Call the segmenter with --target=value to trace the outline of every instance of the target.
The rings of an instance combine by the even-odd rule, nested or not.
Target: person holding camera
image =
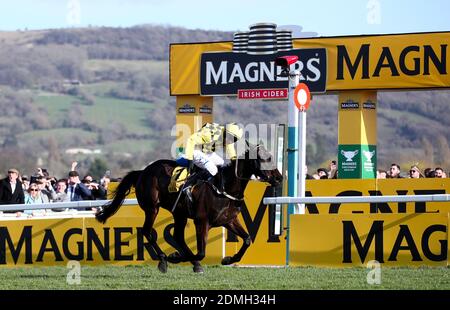
[[[36,180],[38,181],[36,182],[39,187],[41,195],[45,195],[46,196],[48,201],[50,202],[54,202],[57,198],[56,192],[51,183],[51,179],[48,179],[44,177],[42,177]]]
[[[90,174],[88,174],[83,178],[82,183],[90,190],[92,194],[90,198],[92,200],[98,200],[96,199],[102,200],[106,200],[106,191],[104,187],[100,184],[96,182]]]

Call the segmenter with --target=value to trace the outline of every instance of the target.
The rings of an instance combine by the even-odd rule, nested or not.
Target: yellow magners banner
[[[122,216],[117,214],[109,219],[106,225],[100,224],[93,218],[37,219],[0,221],[0,266],[18,266],[39,265],[43,266],[64,265],[71,260],[78,261],[83,265],[112,265],[157,264],[157,255],[141,231],[145,216],[136,216],[140,212],[136,206],[124,206]],[[153,234],[162,250],[168,254],[174,252],[177,247],[173,235],[173,220],[171,215],[168,211],[161,209],[158,218],[155,222]],[[207,250],[208,254],[202,262],[206,264],[219,264],[223,254],[223,228],[214,228],[209,232]],[[186,230],[186,243],[196,252],[195,226],[189,220]],[[126,213],[134,213],[134,216],[125,216]]]
[[[386,35],[366,35],[362,36],[298,39],[293,40],[293,48],[298,49],[326,49],[327,61],[326,72],[318,72],[317,76],[327,76],[326,91],[369,89],[406,89],[429,88],[450,88],[449,63],[449,54],[448,45],[450,41],[450,32],[433,33],[398,34]],[[218,43],[172,44],[170,50],[170,85],[171,95],[179,95],[200,94],[200,62],[202,54],[206,52],[218,52],[231,51],[233,42],[216,42]]]
[[[388,196],[450,194],[450,178],[431,178],[409,179],[383,179],[361,180],[354,179],[336,180],[331,179],[317,180],[307,180],[305,193],[307,197],[335,196],[337,197],[348,196]],[[361,203],[348,203],[306,204],[306,214],[356,214],[395,213],[441,213],[445,214],[450,212],[450,203],[446,202],[420,202]]]
[[[117,213],[104,224],[99,223],[92,217],[13,220],[0,220],[0,266],[37,266],[66,265],[69,260],[79,261],[83,265],[120,265],[149,264],[156,265],[156,254],[143,234],[144,212],[137,206],[126,205],[121,207]],[[275,206],[262,205],[262,197],[267,194],[269,184],[264,182],[250,181],[244,193],[245,203],[239,216],[242,225],[249,234],[252,244],[239,264],[246,265],[262,264],[267,265],[283,265],[285,261],[286,240],[284,235],[276,235],[273,230],[275,223]],[[242,239],[221,227],[215,227],[209,231],[205,257],[201,264],[219,264],[225,255],[235,255],[242,246]],[[161,208],[154,225],[153,235],[161,249],[167,254],[175,252],[178,247],[173,236],[174,227],[173,218],[169,211]],[[197,254],[197,244],[195,226],[192,220],[188,220],[185,233],[185,239],[188,246]],[[134,198],[134,192],[127,197]],[[267,252],[272,255],[260,255]]]
[[[346,267],[359,266],[366,266],[369,261],[375,260],[384,265],[398,266],[402,265],[411,266],[429,265],[434,266],[446,266],[448,262],[448,237],[449,213],[433,214],[421,213],[423,214],[388,214],[366,215],[349,214],[335,215],[291,215],[291,220],[289,248],[290,252],[289,264],[293,266],[305,265]]]

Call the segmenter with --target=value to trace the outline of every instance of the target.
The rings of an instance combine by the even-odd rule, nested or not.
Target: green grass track
[[[45,289],[70,290],[74,289],[105,290],[115,289],[175,290],[181,289],[190,290],[305,290],[311,289],[338,290],[354,289],[359,290],[389,289],[422,290],[450,290],[450,268],[446,267],[394,268],[381,268],[381,285],[370,285],[366,282],[369,269],[361,268],[319,268],[315,267],[261,268],[206,266],[204,274],[194,274],[190,266],[179,266],[169,265],[169,271],[165,274],[160,273],[155,266],[128,266],[124,267],[112,266],[93,267],[89,266],[81,266],[80,284],[69,285],[66,280],[69,269],[62,267],[50,267],[0,268],[0,289]]]

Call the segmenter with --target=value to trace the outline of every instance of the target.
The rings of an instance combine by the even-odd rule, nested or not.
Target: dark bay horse
[[[177,164],[171,160],[159,160],[152,163],[143,170],[129,172],[118,185],[112,201],[104,206],[96,215],[96,219],[104,224],[109,217],[116,213],[134,185],[139,205],[145,214],[145,220],[142,231],[157,254],[159,260],[158,269],[162,272],[167,272],[167,262],[176,263],[190,261],[194,266],[194,272],[203,272],[200,262],[205,256],[208,233],[210,228],[223,226],[244,240],[242,247],[234,256],[228,256],[222,259],[222,265],[228,265],[240,261],[246,250],[250,246],[251,238],[240,222],[237,217],[244,203],[243,196],[245,188],[252,175],[256,176],[259,180],[268,182],[272,185],[277,185],[282,181],[282,177],[277,169],[264,170],[265,164],[269,164],[272,160],[271,154],[261,145],[254,146],[249,145],[243,157],[232,161],[230,165],[223,167],[214,178],[215,188],[207,182],[200,182],[192,189],[193,205],[190,212],[186,199],[179,199],[176,208],[172,211],[179,193],[170,193],[168,189],[172,172]],[[152,233],[152,228],[160,207],[172,212],[174,220],[174,238],[178,246],[177,251],[167,257],[158,245]],[[196,228],[197,252],[195,256],[185,242],[184,233],[188,218],[193,219]]]

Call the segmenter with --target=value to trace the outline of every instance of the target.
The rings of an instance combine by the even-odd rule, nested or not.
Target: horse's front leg
[[[229,265],[240,261],[246,251],[250,245],[251,243],[251,238],[250,236],[242,226],[237,217],[233,221],[228,224],[224,225],[224,227],[228,229],[230,231],[243,239],[243,244],[237,253],[233,256],[227,256],[222,259],[222,265]]]
[[[193,256],[190,260],[191,261],[198,262],[198,265],[194,264],[194,271],[197,272],[203,272],[203,269],[201,267],[199,262],[205,257],[206,253],[206,248],[209,229],[209,224],[207,220],[206,219],[202,219],[200,220],[194,220],[195,225],[196,229],[197,247],[197,254]]]
[[[168,256],[168,261],[175,264],[180,262],[189,261],[194,265],[194,272],[203,272],[202,268],[199,261],[195,261],[191,260],[194,256],[193,252],[191,250],[187,245],[185,241],[185,228],[187,223],[187,219],[184,215],[174,214],[174,238],[176,243],[178,247],[177,248],[178,252],[173,253]]]
[[[162,250],[158,245],[156,241],[157,241],[152,234],[152,228],[157,215],[160,208],[150,208],[145,210],[145,220],[142,231],[144,236],[145,236],[156,253],[158,257],[159,262],[158,264],[158,268],[161,272],[166,273],[167,271],[167,258],[165,254]]]

